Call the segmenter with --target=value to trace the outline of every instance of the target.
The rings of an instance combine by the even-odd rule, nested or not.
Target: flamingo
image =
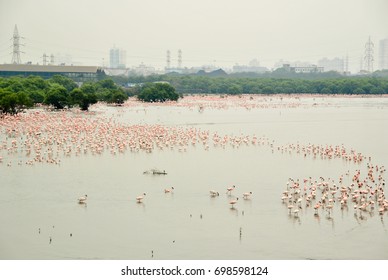
[[[331,211],[332,207],[333,209],[333,204],[329,204],[326,206],[328,214],[330,215]]]
[[[289,211],[290,215],[293,208],[295,206],[291,204],[289,205],[287,206],[289,207],[287,207]]]
[[[231,187],[227,188],[227,192],[226,193],[230,195],[231,195],[231,192],[235,189],[235,185],[234,185]]]
[[[174,187],[171,187],[171,189],[164,189],[164,192],[167,193],[173,193]]]
[[[144,197],[146,194],[147,193],[143,193],[143,195],[136,197],[136,199],[137,203],[141,203],[144,198]]]
[[[235,200],[233,200],[229,201],[229,203],[232,207],[230,208],[234,208],[234,205],[237,203],[238,199],[237,197]]]
[[[219,192],[212,190],[210,190],[210,196],[212,197],[219,196]]]
[[[85,196],[82,196],[78,198],[78,202],[81,204],[84,203],[86,203],[87,197],[86,193]]]
[[[245,199],[249,199],[252,194],[252,192],[245,192],[247,193],[243,193],[243,198]]]
[[[318,213],[318,209],[321,207],[321,203],[319,201],[317,204],[316,203],[314,207],[315,211],[315,215],[319,214]]]

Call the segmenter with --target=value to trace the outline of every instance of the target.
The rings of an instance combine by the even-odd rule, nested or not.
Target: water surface
[[[312,208],[302,209],[298,217],[289,214],[280,198],[289,178],[325,177],[337,180],[342,173],[359,169],[365,172],[367,160],[360,163],[347,162],[340,159],[315,159],[292,152],[281,152],[275,148],[291,144],[344,145],[372,158],[373,164],[388,166],[387,132],[388,118],[388,100],[384,98],[326,98],[318,97],[297,99],[300,105],[293,107],[284,106],[263,108],[230,107],[226,109],[209,107],[133,106],[118,108],[101,106],[93,107],[87,118],[111,118],[122,125],[143,124],[158,124],[169,127],[193,128],[229,136],[254,135],[261,139],[257,145],[242,144],[238,147],[209,145],[208,149],[200,143],[183,147],[155,149],[150,153],[143,151],[112,154],[108,151],[98,155],[87,154],[62,156],[60,164],[37,163],[32,166],[23,164],[27,160],[23,153],[9,155],[5,149],[0,150],[3,161],[0,165],[0,259],[283,259],[388,259],[388,214],[379,215],[377,211],[359,216],[352,208],[342,209],[337,205],[329,217],[324,210],[316,217]],[[147,175],[142,172],[154,168],[166,170],[168,175]],[[276,102],[295,102],[295,99],[266,99],[267,105]],[[88,204],[77,204],[77,197],[88,194]],[[241,194],[250,191],[254,192],[250,200],[243,200]],[[144,203],[136,203],[135,197],[146,192]],[[236,197],[240,198],[235,208],[231,208],[228,201]],[[237,186],[231,197],[226,194],[226,187]],[[208,192],[213,189],[220,192],[220,197],[210,197]],[[3,143],[12,141],[2,132],[0,139]],[[175,187],[174,193],[164,193],[164,188]],[[352,180],[345,176],[343,184],[348,186]]]

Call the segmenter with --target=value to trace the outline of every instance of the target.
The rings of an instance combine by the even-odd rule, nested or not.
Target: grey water
[[[134,153],[91,155],[63,157],[59,165],[44,164],[7,166],[8,157],[0,166],[0,259],[184,259],[351,259],[388,259],[388,214],[368,213],[361,217],[350,207],[341,210],[336,204],[330,217],[323,211],[316,217],[312,208],[302,209],[298,216],[290,215],[280,199],[288,178],[328,177],[336,179],[348,170],[366,169],[366,161],[359,164],[338,159],[315,159],[288,152],[282,153],[267,143],[263,144],[219,147],[210,146],[208,151],[198,144],[181,151],[177,148]],[[248,110],[244,108],[217,109],[209,107],[202,110],[184,107],[159,106],[117,107],[93,106],[92,111],[128,124],[159,124],[167,126],[195,127],[225,135],[254,135],[266,139],[276,147],[289,144],[345,145],[371,157],[374,164],[388,166],[388,98],[321,98],[313,101],[326,106],[311,106],[311,99],[301,99],[308,105],[291,108],[260,108]],[[152,168],[166,170],[167,175],[142,174]],[[88,204],[77,204],[77,197],[88,194]],[[250,200],[242,200],[242,192],[253,192]],[[232,209],[228,201],[239,196],[238,204]],[[136,196],[146,193],[143,203],[136,203]],[[237,186],[230,197],[226,192],[226,187]],[[211,198],[208,190],[217,190],[221,195]],[[174,187],[174,193],[164,193],[164,189]],[[350,179],[345,177],[344,185],[350,184]],[[6,158],[4,149],[0,155]],[[0,141],[5,137],[2,131]]]

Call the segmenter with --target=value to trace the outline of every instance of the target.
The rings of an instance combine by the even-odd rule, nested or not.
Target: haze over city
[[[374,44],[374,68],[377,69],[378,41],[388,37],[388,19],[385,14],[388,9],[388,1],[384,0],[297,0],[293,1],[283,0],[266,1],[260,0],[198,0],[194,1],[170,0],[141,0],[83,1],[75,0],[59,1],[39,0],[35,1],[17,0],[0,0],[0,63],[10,63],[12,56],[12,36],[15,24],[18,26],[20,36],[24,37],[21,58],[23,62],[41,63],[43,53],[68,56],[74,64],[105,66],[109,65],[109,50],[114,46],[126,51],[126,66],[131,67],[143,63],[159,68],[166,67],[166,51],[171,49],[171,65],[177,65],[178,49],[183,50],[183,67],[210,65],[227,68],[237,64],[248,64],[252,59],[257,59],[260,65],[272,69],[279,60],[291,62],[297,61],[315,63],[322,58],[349,57],[349,70],[353,72],[360,70],[360,61],[364,54],[365,44],[370,36]]]

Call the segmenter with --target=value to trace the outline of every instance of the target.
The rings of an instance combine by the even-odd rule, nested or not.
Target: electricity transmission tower
[[[167,68],[170,68],[171,66],[171,54],[170,50],[167,50],[167,57],[166,64]]]
[[[373,71],[373,64],[374,58],[373,59],[374,50],[373,52],[374,45],[372,41],[371,40],[370,35],[369,38],[366,44],[365,44],[364,63],[365,70],[369,73],[372,73]]]
[[[179,69],[182,68],[182,52],[180,48],[178,51],[178,67]]]
[[[13,50],[12,55],[13,53],[12,60],[12,64],[21,64],[21,60],[20,55],[21,51],[20,50],[20,46],[25,46],[19,42],[21,38],[25,39],[23,37],[19,36],[18,32],[17,25],[15,25],[13,36],[12,38],[13,42]]]

